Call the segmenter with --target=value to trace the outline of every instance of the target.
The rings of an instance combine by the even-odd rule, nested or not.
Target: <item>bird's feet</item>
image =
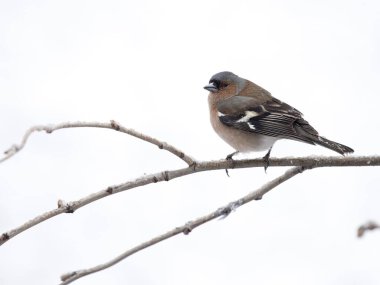
[[[262,158],[264,162],[264,170],[266,173],[266,171],[269,166],[269,159],[272,148],[272,146],[268,151],[266,155]]]
[[[237,151],[236,151],[232,153],[228,155],[227,154],[226,160],[231,160],[232,162],[232,167],[230,168],[234,168],[234,165],[235,167],[233,156],[237,154],[239,152]],[[230,177],[229,174],[227,167],[225,170],[228,177]]]

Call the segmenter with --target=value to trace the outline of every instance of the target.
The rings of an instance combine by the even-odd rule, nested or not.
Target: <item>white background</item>
[[[220,71],[229,70],[264,87],[275,96],[301,110],[307,119],[322,135],[353,147],[356,155],[379,153],[380,1],[370,1],[141,1],[4,1],[0,2],[0,149],[5,150],[20,139],[29,126],[80,120],[107,121],[111,119],[168,142],[200,160],[222,159],[233,150],[215,135],[209,123],[206,91],[202,89],[212,75]],[[364,284],[380,284],[380,232],[369,233],[361,240],[356,239],[356,227],[370,219],[380,221],[379,168],[328,168],[309,171],[281,185],[258,202],[251,203],[240,208],[226,219],[209,223],[186,236],[181,235],[134,255],[110,269],[79,280],[75,284]],[[215,209],[255,189],[286,169],[270,168],[267,174],[261,169],[230,170],[230,179],[221,171],[202,173],[121,193],[93,203],[72,214],[60,215],[21,234],[0,247],[0,284],[57,284],[62,273],[99,264],[144,241]],[[0,165],[0,232],[6,231],[45,211],[55,208],[58,199],[75,200],[114,184],[122,183],[147,173],[183,167],[182,161],[152,145],[113,131],[97,129],[60,130],[50,135],[34,134],[23,151]],[[336,155],[330,150],[289,141],[280,141],[275,146],[271,156]],[[263,156],[254,153],[247,157]]]

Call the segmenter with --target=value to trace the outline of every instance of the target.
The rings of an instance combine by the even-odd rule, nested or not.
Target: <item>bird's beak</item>
[[[207,84],[209,85],[204,86],[204,90],[205,89],[213,93],[217,92],[218,90],[218,89],[214,83],[213,82],[211,83]]]

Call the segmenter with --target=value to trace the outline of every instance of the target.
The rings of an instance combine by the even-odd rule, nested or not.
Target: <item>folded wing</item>
[[[302,113],[289,105],[273,97],[269,101],[259,102],[255,98],[243,96],[235,96],[217,104],[219,118],[221,122],[227,126],[249,132],[275,137],[296,140],[311,144],[315,144],[315,140],[319,137],[318,133],[307,121],[302,118]]]

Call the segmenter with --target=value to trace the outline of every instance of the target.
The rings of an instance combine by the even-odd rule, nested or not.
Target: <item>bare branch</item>
[[[363,236],[367,231],[371,231],[376,229],[380,229],[380,225],[372,221],[368,221],[368,222],[360,226],[357,231],[357,235],[359,238],[363,237]]]
[[[46,212],[26,222],[20,226],[4,233],[0,237],[0,245],[24,231],[46,220],[63,213],[72,213],[76,210],[86,205],[104,197],[134,188],[152,183],[164,181],[168,181],[175,178],[203,171],[233,168],[260,167],[264,166],[265,162],[261,159],[234,161],[228,160],[197,162],[186,154],[171,145],[146,135],[124,127],[113,120],[109,123],[87,122],[71,122],[63,123],[51,126],[36,126],[29,129],[24,135],[19,145],[13,145],[10,149],[5,152],[5,156],[0,161],[0,163],[11,157],[21,150],[26,144],[31,134],[40,131],[46,131],[48,134],[60,129],[85,127],[106,128],[125,133],[146,141],[170,152],[187,163],[189,167],[142,176],[134,180],[121,184],[108,187],[105,189],[91,194],[79,200],[66,203],[62,200],[58,200],[58,208]],[[105,269],[119,262],[129,256],[143,249],[176,235],[180,233],[188,234],[193,229],[220,216],[227,216],[235,209],[248,202],[261,199],[263,195],[278,185],[306,169],[310,169],[318,167],[337,166],[365,166],[380,165],[380,156],[374,156],[370,157],[318,157],[270,159],[269,163],[271,167],[280,166],[296,166],[288,171],[284,174],[261,187],[257,190],[207,215],[187,223],[153,239],[143,243],[131,249],[107,263],[88,269],[73,272],[66,274],[61,277],[63,284],[67,284],[86,275]],[[362,226],[358,231],[358,235],[362,236],[365,230],[373,230],[379,226],[371,223],[366,226]]]
[[[47,133],[51,133],[57,130],[69,128],[103,128],[110,129],[130,135],[155,145],[162,149],[168,151],[178,157],[184,161],[189,165],[194,164],[194,160],[183,152],[171,145],[149,136],[141,133],[129,128],[124,127],[112,119],[109,123],[91,122],[66,122],[54,125],[45,125],[35,126],[28,129],[24,135],[20,144],[16,144],[12,145],[9,149],[4,152],[4,157],[0,159],[0,163],[3,162],[13,156],[17,153],[24,148],[31,134],[35,132],[45,131]]]
[[[62,275],[60,280],[64,281],[60,285],[68,284],[82,277],[108,268],[114,265],[128,257],[144,249],[177,235],[181,233],[188,234],[194,229],[219,217],[224,217],[228,215],[239,207],[254,200],[261,200],[264,194],[265,194],[280,184],[286,181],[297,174],[301,173],[306,169],[303,167],[293,167],[280,176],[265,184],[255,191],[251,192],[243,197],[224,206],[206,215],[186,223],[167,232],[128,250],[120,255],[109,261],[91,268],[70,272]]]
[[[70,202],[58,202],[58,208],[51,210],[40,215],[13,229],[3,233],[0,237],[0,246],[10,239],[22,232],[48,219],[63,213],[71,213],[80,208],[99,199],[121,192],[149,184],[154,183],[171,180],[180,177],[199,172],[232,168],[264,167],[265,163],[262,159],[253,159],[251,160],[225,160],[198,162],[188,167],[169,171],[165,171],[143,176],[136,179],[118,185],[110,186],[100,191],[91,194],[78,200]],[[380,156],[366,156],[356,157],[352,156],[346,157],[317,157],[292,158],[271,158],[269,161],[270,167],[289,166],[301,166],[308,169],[320,167],[347,166],[380,166]]]
[[[9,231],[3,233],[0,237],[0,245],[24,231],[46,220],[63,213],[71,213],[80,208],[99,199],[124,191],[149,184],[169,180],[198,172],[223,169],[257,167],[263,167],[267,164],[262,159],[242,160],[238,161],[226,160],[198,162],[178,149],[171,145],[131,129],[126,128],[112,120],[110,123],[87,122],[70,122],[49,126],[36,126],[29,129],[24,135],[19,145],[13,145],[10,149],[5,152],[5,156],[0,159],[0,163],[11,157],[21,150],[26,144],[31,134],[38,131],[45,131],[49,133],[60,129],[85,127],[102,128],[110,129],[128,134],[153,144],[168,151],[181,159],[187,163],[188,167],[146,175],[140,177],[122,184],[111,186],[75,201],[70,202],[58,201],[58,207],[42,214]],[[180,233],[188,234],[195,228],[218,217],[229,215],[232,211],[240,206],[253,200],[259,200],[266,193],[278,185],[306,169],[310,169],[319,167],[348,166],[380,166],[380,156],[364,156],[358,157],[350,156],[348,157],[335,157],[271,158],[269,162],[270,167],[287,166],[295,166],[282,175],[266,184],[255,191],[207,215],[187,223],[153,239],[139,245],[131,249],[107,263],[88,269],[69,273],[62,276],[63,284],[67,284],[81,277],[108,268],[127,257],[141,250],[171,237]],[[365,230],[372,230],[379,227],[378,225],[373,223],[362,227],[358,232],[358,236],[362,236]]]

